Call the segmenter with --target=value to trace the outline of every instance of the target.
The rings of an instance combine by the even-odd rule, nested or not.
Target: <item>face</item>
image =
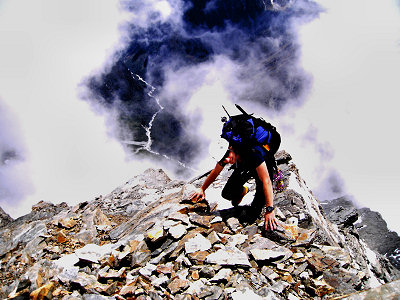
[[[236,163],[236,161],[239,161],[239,155],[233,151],[232,147],[230,147],[230,152],[228,156],[226,161],[227,163],[232,164]]]

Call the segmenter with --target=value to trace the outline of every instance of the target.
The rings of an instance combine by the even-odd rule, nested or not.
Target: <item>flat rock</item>
[[[182,279],[178,278],[175,278],[168,284],[168,288],[172,294],[176,294],[185,290],[190,286],[190,282],[187,280]]]
[[[277,250],[263,249],[254,249],[250,250],[250,252],[253,257],[256,261],[267,261],[278,260],[284,258],[286,254],[286,252]]]
[[[227,225],[232,232],[236,233],[240,231],[243,228],[238,219],[234,217],[231,217],[226,221]]]
[[[230,278],[233,273],[231,269],[224,268],[220,270],[219,270],[217,274],[212,278],[211,277],[210,282],[228,282]]]
[[[169,229],[169,233],[172,237],[172,238],[176,239],[180,239],[182,237],[187,233],[186,226],[182,225],[183,224],[178,224],[178,225],[170,227]]]
[[[204,251],[209,250],[212,246],[210,241],[202,235],[200,234],[196,234],[193,238],[189,239],[185,244],[185,252],[188,253],[192,253],[200,251]]]
[[[235,247],[231,248],[221,249],[207,256],[205,262],[211,264],[216,264],[224,266],[250,267],[251,267],[247,254],[241,251]]]

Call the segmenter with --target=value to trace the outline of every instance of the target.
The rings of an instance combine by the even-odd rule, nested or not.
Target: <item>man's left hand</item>
[[[275,218],[275,214],[272,210],[272,212],[269,212],[265,213],[265,230],[268,230],[269,227],[271,231],[272,231],[276,229],[278,225],[278,221],[276,217]]]

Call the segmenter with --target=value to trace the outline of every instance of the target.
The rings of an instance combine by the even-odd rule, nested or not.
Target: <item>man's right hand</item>
[[[190,200],[194,201],[192,202],[197,202],[205,199],[205,193],[202,188],[200,188],[195,191],[193,191],[190,195]]]

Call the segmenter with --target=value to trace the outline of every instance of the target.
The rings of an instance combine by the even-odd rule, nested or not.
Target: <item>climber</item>
[[[205,180],[202,186],[190,195],[191,200],[196,202],[205,199],[205,191],[217,177],[227,164],[235,164],[234,171],[228,180],[222,192],[222,196],[226,199],[231,200],[234,207],[238,206],[248,191],[248,187],[243,185],[252,177],[256,179],[256,193],[249,209],[250,215],[246,216],[249,222],[255,221],[260,214],[265,204],[266,208],[264,217],[265,221],[265,230],[275,230],[277,226],[277,221],[274,211],[273,200],[272,175],[274,171],[273,167],[275,162],[273,155],[262,146],[246,147],[241,147],[230,145],[225,155],[217,164]]]

